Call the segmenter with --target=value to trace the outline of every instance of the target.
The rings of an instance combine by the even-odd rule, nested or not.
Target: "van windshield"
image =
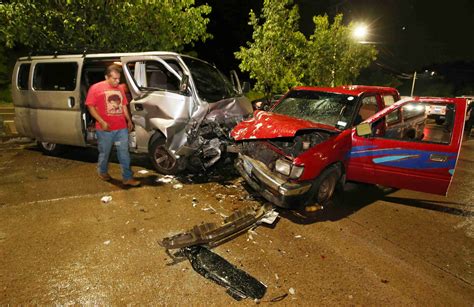
[[[227,98],[233,97],[237,95],[237,93],[234,89],[230,81],[218,70],[214,67],[202,61],[193,58],[183,57],[183,60],[190,70],[198,95],[203,100],[209,102],[215,102]]]
[[[282,114],[315,122],[330,125],[342,130],[348,128],[356,105],[357,97],[350,95],[326,92],[301,90],[297,90],[291,92],[279,103],[273,108],[272,112]]]

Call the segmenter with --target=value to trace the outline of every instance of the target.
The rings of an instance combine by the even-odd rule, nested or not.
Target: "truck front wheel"
[[[315,192],[314,197],[317,203],[323,206],[330,201],[339,182],[341,177],[341,170],[337,165],[333,165],[324,170],[321,174],[317,179],[315,183]]]

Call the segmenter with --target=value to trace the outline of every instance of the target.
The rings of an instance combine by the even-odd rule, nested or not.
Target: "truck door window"
[[[445,144],[450,144],[455,115],[455,105],[449,104],[410,102],[386,115],[387,123],[387,127],[384,134],[379,136],[385,138],[412,141]],[[393,114],[401,114],[401,119],[398,121],[390,121],[389,118],[394,118]],[[437,120],[441,115],[446,119],[441,126]]]
[[[366,96],[362,98],[360,108],[355,120],[355,125],[356,125],[370,117],[379,111],[379,106],[378,108],[376,96],[371,95],[373,96]]]
[[[66,62],[62,63],[39,63],[35,65],[33,79],[33,87],[35,90],[46,91],[73,91],[76,87],[76,83],[78,66],[76,62]]]
[[[387,94],[383,95],[383,99],[384,101],[385,107],[391,106],[393,103],[394,105],[395,99],[393,95],[385,95]]]
[[[18,71],[17,81],[17,85],[18,89],[23,90],[27,90],[28,88],[28,84],[30,68],[31,64],[21,64]]]

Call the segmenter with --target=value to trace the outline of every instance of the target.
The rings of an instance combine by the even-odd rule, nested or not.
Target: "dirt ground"
[[[204,222],[219,222],[241,206],[264,201],[249,192],[230,164],[223,164],[207,174],[183,175],[168,183],[156,182],[161,176],[154,172],[146,157],[134,156],[133,168],[143,185],[138,188],[123,189],[120,182],[120,171],[116,159],[112,161],[110,174],[117,179],[110,183],[101,181],[95,174],[96,150],[70,149],[61,157],[44,156],[34,144],[13,140],[0,145],[0,299],[0,304],[144,304],[195,305],[256,304],[251,300],[235,301],[225,293],[225,289],[196,273],[187,260],[171,265],[171,259],[157,243],[163,238],[189,229],[194,225]],[[305,305],[438,305],[472,306],[474,302],[474,140],[464,142],[448,198],[403,190],[395,191],[364,185],[348,184],[343,194],[337,195],[334,206],[310,214],[279,209],[280,218],[271,226],[261,225],[212,250],[267,285],[267,291],[261,303],[268,303],[273,299],[288,293],[279,303]],[[112,202],[102,204],[101,197],[112,196]]]

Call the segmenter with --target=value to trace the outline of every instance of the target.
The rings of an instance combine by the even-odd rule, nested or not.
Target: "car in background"
[[[256,111],[253,118],[240,123],[232,130],[231,135],[240,147],[240,152],[235,164],[238,171],[250,186],[269,201],[281,207],[292,208],[315,203],[324,205],[329,202],[337,186],[342,186],[347,180],[415,190],[438,194],[446,194],[458,156],[467,100],[455,98],[408,98],[398,101],[399,94],[394,88],[363,86],[343,86],[330,88],[314,87],[298,87],[291,90],[267,112]],[[443,130],[427,117],[427,110],[440,106],[454,111],[450,131]]]

